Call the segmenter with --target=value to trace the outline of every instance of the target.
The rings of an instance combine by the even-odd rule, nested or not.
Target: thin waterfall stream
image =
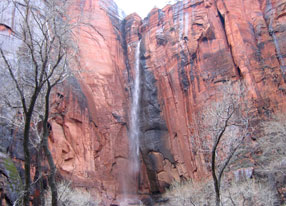
[[[132,93],[132,98],[130,114],[129,145],[129,158],[128,175],[124,182],[124,195],[124,199],[120,205],[123,206],[129,205],[130,201],[139,202],[136,196],[130,197],[130,195],[136,195],[137,190],[138,186],[138,175],[140,166],[139,161],[139,147],[140,125],[139,126],[140,118],[140,97],[141,93],[140,84],[140,46],[141,40],[139,40],[136,47],[135,53],[134,76],[133,86]]]
[[[139,142],[140,128],[139,124],[140,102],[140,97],[141,93],[140,86],[140,46],[141,40],[139,40],[136,48],[135,55],[134,76],[134,87],[132,93],[132,100],[130,118],[130,122],[129,143],[129,147],[130,155],[129,153],[130,162],[129,167],[134,176],[139,172]]]

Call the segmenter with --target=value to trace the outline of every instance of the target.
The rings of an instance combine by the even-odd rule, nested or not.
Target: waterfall
[[[135,176],[139,171],[139,140],[140,130],[139,123],[140,95],[141,91],[140,90],[140,44],[141,40],[139,40],[136,48],[135,55],[134,76],[134,85],[132,93],[132,100],[130,118],[130,122],[129,143],[129,147],[130,155],[129,153],[130,161],[130,170]]]
[[[139,124],[140,104],[140,97],[141,93],[140,88],[140,41],[139,39],[135,52],[135,58],[134,71],[134,79],[132,93],[132,98],[129,123],[130,121],[129,138],[129,162],[128,167],[126,171],[125,179],[123,181],[123,198],[121,201],[120,206],[126,206],[130,204],[140,203],[137,196],[138,182],[138,176],[140,166],[139,161],[139,144],[140,128]]]

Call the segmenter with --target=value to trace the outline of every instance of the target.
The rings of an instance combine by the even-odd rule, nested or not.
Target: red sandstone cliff
[[[255,110],[262,116],[282,108],[285,89],[283,78],[286,51],[285,42],[285,1],[252,1],[248,2],[197,0],[180,2],[172,6],[167,6],[161,10],[153,9],[147,18],[143,20],[135,14],[127,17],[124,23],[124,34],[121,33],[119,25],[102,9],[98,1],[83,1],[75,6],[74,12],[81,15],[84,22],[88,22],[92,27],[84,27],[77,31],[80,54],[80,64],[84,71],[77,80],[72,81],[70,90],[66,89],[61,93],[65,99],[59,110],[65,115],[59,115],[52,124],[53,134],[52,148],[60,171],[67,177],[74,179],[78,186],[91,187],[98,192],[106,192],[104,198],[113,199],[120,191],[124,170],[128,163],[128,143],[127,132],[129,104],[128,93],[128,77],[132,77],[135,49],[138,39],[142,38],[141,52],[142,88],[143,93],[141,101],[142,133],[141,141],[142,165],[141,191],[148,187],[151,192],[162,191],[163,187],[180,178],[189,178],[200,179],[208,175],[204,156],[196,153],[197,145],[201,144],[197,126],[200,112],[215,100],[215,96],[219,96],[221,85],[228,80],[239,80],[244,82],[247,88],[247,99],[255,106]],[[128,46],[124,52],[124,40]]]
[[[142,93],[142,126],[141,149],[149,178],[151,191],[155,192],[175,180],[187,178],[199,180],[208,176],[207,159],[203,154],[198,152],[204,137],[200,135],[199,123],[202,117],[202,112],[222,95],[224,82],[242,82],[246,88],[244,100],[252,106],[253,124],[257,124],[254,119],[258,120],[280,110],[285,106],[285,84],[283,78],[285,71],[285,57],[286,52],[285,41],[286,34],[285,25],[286,1],[225,1],[197,0],[195,1],[182,1],[172,6],[168,5],[161,10],[154,8],[146,19],[142,20],[136,15],[131,15],[126,18],[126,33],[128,48],[128,55],[130,63],[134,58],[134,45],[138,38],[142,36],[141,55],[141,69],[143,76]],[[256,139],[256,133],[252,133],[251,138]]]
[[[127,131],[128,99],[127,86],[128,72],[126,69],[120,26],[116,15],[113,19],[109,16],[105,5],[106,1],[88,0],[84,1],[77,1],[71,9],[72,15],[80,17],[81,25],[75,29],[76,37],[75,41],[79,44],[79,56],[78,60],[81,70],[77,77],[69,80],[64,88],[59,88],[56,100],[58,106],[54,108],[56,115],[52,124],[52,136],[50,144],[59,171],[65,178],[74,180],[75,186],[85,188],[99,194],[107,203],[116,198],[115,195],[119,193],[122,176],[127,163],[128,149],[127,142],[128,142]]]
[[[74,186],[86,188],[92,192],[101,194],[106,206],[119,197],[122,192],[123,180],[129,179],[126,172],[128,164],[128,136],[130,92],[132,85],[135,47],[139,38],[142,38],[141,49],[142,96],[141,101],[141,172],[139,182],[139,193],[163,192],[165,186],[175,181],[191,178],[197,180],[207,177],[209,173],[207,166],[208,159],[197,151],[202,143],[199,126],[202,111],[221,96],[223,84],[227,81],[242,81],[246,86],[245,100],[251,104],[256,120],[277,112],[283,110],[285,94],[286,48],[286,0],[251,0],[243,1],[185,0],[172,6],[168,5],[161,10],[153,9],[144,21],[136,14],[128,16],[122,23],[119,19],[116,6],[112,1],[88,0],[77,0],[71,9],[71,14],[80,17],[81,26],[75,29],[79,51],[78,63],[82,71],[74,78],[70,78],[63,87],[59,88],[52,104],[53,108],[52,134],[50,140],[50,145],[59,171],[65,178],[74,180]],[[132,191],[137,192],[137,188],[130,188],[128,192]],[[0,31],[7,29],[0,26]],[[254,132],[251,138],[255,138]]]

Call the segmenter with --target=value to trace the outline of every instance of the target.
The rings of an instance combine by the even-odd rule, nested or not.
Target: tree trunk
[[[30,125],[32,114],[28,113],[26,116],[25,122],[24,133],[24,139],[23,146],[24,150],[25,172],[25,179],[24,196],[23,200],[24,202],[24,206],[29,206],[30,194],[30,184],[31,180],[30,171],[30,160],[29,141],[29,137]]]
[[[24,190],[23,205],[25,206],[29,206],[30,204],[30,186],[31,180],[30,169],[31,165],[30,156],[29,146],[30,142],[30,126],[32,118],[33,112],[36,102],[40,89],[38,86],[37,88],[35,88],[34,92],[31,98],[31,102],[30,103],[28,111],[27,109],[23,99],[22,102],[22,104],[24,111],[25,118],[24,135],[23,147],[24,151],[25,171],[25,185]]]
[[[58,202],[58,195],[56,183],[55,181],[56,169],[55,162],[54,164],[53,158],[48,146],[48,142],[49,132],[48,126],[49,108],[49,100],[50,94],[52,87],[48,80],[47,84],[48,84],[47,92],[45,98],[45,115],[43,123],[43,148],[49,164],[50,169],[49,182],[50,187],[52,195],[52,206],[56,206],[58,205],[57,200]]]
[[[215,139],[214,144],[212,148],[211,157],[211,170],[214,183],[214,185],[216,196],[216,206],[220,206],[220,184],[221,178],[218,178],[216,172],[216,154],[217,148],[225,131],[227,127],[228,122],[233,113],[231,113],[225,121],[224,125],[220,132],[218,134]],[[221,177],[222,173],[218,175]],[[220,171],[223,172],[223,171],[224,170]]]
[[[44,136],[43,145],[44,151],[48,161],[50,169],[49,181],[50,189],[51,187],[52,199],[52,206],[57,206],[58,195],[57,191],[56,182],[55,184],[56,167],[54,163],[52,155],[48,147],[48,138],[49,134],[48,132],[48,128],[46,128],[47,132],[45,132]]]
[[[44,204],[44,198],[43,183],[42,170],[42,166],[41,164],[43,159],[42,156],[42,140],[41,143],[38,149],[38,151],[36,157],[36,170],[34,179],[35,185],[35,189],[33,201],[33,206],[43,206]]]
[[[219,206],[220,204],[220,182],[218,180],[215,169],[216,167],[215,162],[216,148],[218,147],[214,147],[212,151],[212,175],[214,183],[214,185],[216,196],[216,206]]]

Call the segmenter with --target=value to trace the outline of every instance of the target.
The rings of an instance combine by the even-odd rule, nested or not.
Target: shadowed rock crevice
[[[161,153],[164,159],[168,159],[170,162],[175,163],[174,159],[168,147],[168,131],[166,123],[162,116],[162,112],[158,98],[157,82],[152,71],[148,67],[146,63],[146,59],[144,58],[146,51],[144,37],[141,44],[140,52],[141,78],[141,104],[140,123],[141,127],[140,148],[142,156],[143,161],[146,166],[148,178],[150,183],[150,187],[151,193],[156,193],[160,192],[160,187],[157,175],[156,166],[154,159],[150,153],[155,151]]]
[[[124,56],[124,60],[126,68],[128,81],[129,83],[131,82],[130,65],[128,57],[127,45],[126,36],[126,22],[128,22],[124,19],[121,24],[121,28],[122,40],[121,44],[123,49]]]
[[[73,93],[72,97],[73,99],[73,101],[77,101],[78,105],[79,105],[81,110],[84,111],[88,106],[87,99],[85,95],[82,91],[81,87],[78,81],[75,77],[71,76],[67,81],[67,85],[71,87],[69,91]],[[69,98],[70,94],[68,94],[66,98]]]
[[[239,67],[236,63],[234,59],[234,56],[231,45],[229,42],[226,30],[225,19],[225,18],[221,12],[220,12],[218,8],[217,9],[217,14],[221,23],[225,37],[225,39],[229,48],[229,49],[231,56],[232,61],[236,70],[236,73],[239,78],[243,78],[242,73]]]
[[[186,93],[188,90],[190,86],[190,84],[185,67],[186,66],[189,64],[188,61],[188,56],[183,52],[185,51],[181,51],[180,54],[180,56],[177,56],[178,66],[178,70],[180,81],[181,86],[182,90]]]

